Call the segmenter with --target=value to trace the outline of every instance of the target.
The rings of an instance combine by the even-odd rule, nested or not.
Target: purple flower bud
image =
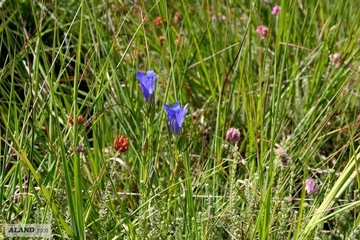
[[[308,194],[309,194],[313,193],[317,191],[317,188],[314,180],[312,179],[307,179],[305,183],[306,183],[305,189],[307,193]]]
[[[280,13],[281,9],[281,7],[276,5],[275,5],[272,10],[271,14],[274,15],[278,15]]]
[[[164,104],[165,110],[166,110],[168,115],[169,123],[171,130],[174,135],[178,135],[180,133],[181,127],[183,123],[185,116],[187,113],[188,112],[187,107],[188,105],[186,104],[183,109],[182,107],[181,109],[180,104],[179,102],[175,102],[172,107],[168,106],[169,105]]]
[[[234,128],[230,128],[230,130],[229,128],[226,134],[226,139],[230,141],[230,142],[234,142],[235,143],[239,141],[240,139],[240,133],[238,129]]]
[[[150,102],[152,100],[155,90],[155,88],[157,76],[153,70],[148,70],[146,74],[144,74],[140,71],[136,72],[138,73],[136,74],[140,84],[140,87],[146,102]]]

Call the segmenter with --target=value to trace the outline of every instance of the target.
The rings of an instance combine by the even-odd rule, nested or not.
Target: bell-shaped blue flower
[[[175,102],[172,107],[165,104],[164,103],[165,111],[166,109],[168,115],[169,123],[171,130],[174,135],[178,135],[180,133],[181,127],[183,123],[185,116],[187,113],[188,112],[187,107],[188,104],[185,105],[184,108],[181,108],[179,102]]]
[[[138,80],[139,80],[141,90],[143,94],[144,98],[146,102],[150,102],[152,100],[155,90],[155,88],[157,76],[153,70],[148,70],[146,74],[142,73],[141,71],[137,71],[136,75]]]

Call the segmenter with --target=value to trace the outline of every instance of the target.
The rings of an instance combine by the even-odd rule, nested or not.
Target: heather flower
[[[158,16],[154,19],[153,23],[157,26],[161,26],[162,24],[162,20],[160,16]]]
[[[82,115],[81,115],[76,118],[77,120],[77,122],[80,126],[82,124],[84,119]],[[74,118],[73,116],[69,116],[68,119],[68,123],[71,125],[75,124],[74,123]]]
[[[78,124],[82,124],[84,119],[82,115],[81,115],[77,117],[77,120]]]
[[[165,36],[161,35],[157,37],[159,38],[158,39],[160,43],[163,43],[165,40]]]
[[[182,40],[179,38],[180,39],[176,39],[174,40],[174,44],[179,46],[180,45],[182,44]]]
[[[284,149],[280,146],[278,145],[274,152],[275,152],[275,156],[276,154],[280,159],[283,166],[286,166],[290,164],[291,160],[291,159],[288,155],[285,149]]]
[[[276,5],[275,5],[272,10],[271,14],[274,15],[278,15],[280,13],[281,9],[281,7]]]
[[[174,135],[178,135],[180,133],[181,127],[183,123],[185,116],[186,115],[188,111],[187,108],[188,104],[185,105],[184,108],[181,108],[179,102],[175,102],[172,107],[168,106],[169,105],[164,104],[165,109],[167,112],[169,120],[169,124],[172,132]]]
[[[239,141],[240,139],[240,133],[238,129],[234,128],[230,128],[229,130],[228,128],[226,135],[226,139],[230,141],[230,142],[234,142],[235,143]]]
[[[69,116],[68,119],[68,123],[71,125],[73,125],[74,121],[74,118],[71,116]]]
[[[146,74],[144,74],[140,71],[137,72],[137,77],[140,83],[140,87],[146,102],[150,102],[153,96],[155,91],[155,87],[157,76],[153,70],[148,70]]]
[[[334,53],[336,54],[330,55],[330,60],[334,63],[336,68],[338,68],[340,65],[340,54],[338,53]]]
[[[314,180],[312,179],[307,179],[305,183],[306,183],[305,189],[307,193],[307,194],[311,194],[317,191],[317,188]]]
[[[181,17],[181,16],[180,12],[175,12],[174,17],[175,18],[173,18],[175,23],[179,22],[179,21]]]
[[[266,37],[266,36],[268,32],[268,28],[265,26],[261,25],[257,27],[256,32],[260,37]]]

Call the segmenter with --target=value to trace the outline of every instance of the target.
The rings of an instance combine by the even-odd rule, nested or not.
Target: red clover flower
[[[278,15],[280,13],[281,9],[281,7],[276,5],[275,5],[272,10],[271,14],[274,15]]]
[[[125,152],[128,151],[129,147],[129,139],[127,138],[123,135],[119,136],[116,136],[115,140],[114,141],[114,147],[115,151],[121,152]]]
[[[306,183],[305,181],[306,184],[305,189],[307,193],[307,194],[311,194],[316,192],[317,190],[317,188],[314,180],[310,178],[311,179],[306,179]]]
[[[226,139],[230,141],[231,142],[235,143],[239,141],[240,139],[240,131],[238,129],[234,128],[230,128],[229,130],[228,128],[226,135]]]
[[[266,37],[267,33],[268,35],[268,28],[265,26],[261,25],[257,27],[256,32],[259,36],[263,38]]]

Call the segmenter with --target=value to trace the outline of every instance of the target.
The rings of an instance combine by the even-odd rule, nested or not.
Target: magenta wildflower
[[[272,10],[271,14],[274,15],[278,15],[280,13],[281,9],[281,7],[276,5],[275,5]]]
[[[256,32],[260,37],[266,37],[266,36],[268,33],[268,28],[265,26],[261,25],[257,27]]]
[[[340,56],[342,56],[338,53],[334,53],[336,54],[330,55],[330,60],[334,63],[336,68],[338,68],[340,65]]]
[[[307,194],[311,194],[317,191],[317,188],[314,180],[310,178],[311,179],[307,179],[305,183],[306,183],[305,189],[307,193]]]
[[[240,131],[238,129],[234,128],[230,128],[229,130],[228,128],[226,135],[226,139],[230,141],[230,142],[234,142],[235,143],[239,141],[240,139]]]

